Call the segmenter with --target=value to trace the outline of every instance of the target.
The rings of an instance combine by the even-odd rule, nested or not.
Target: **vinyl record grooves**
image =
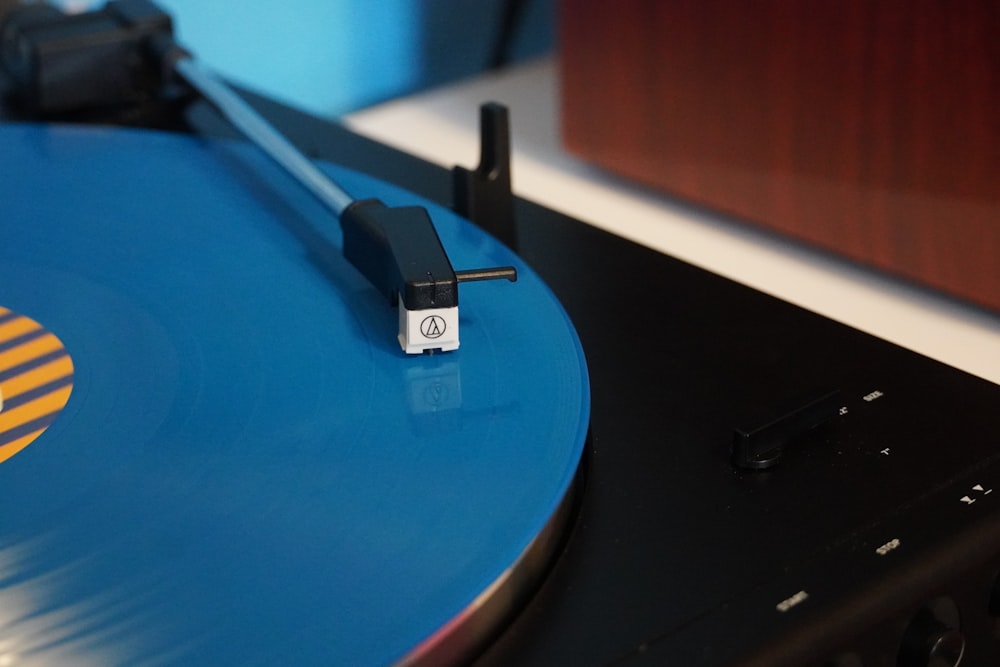
[[[575,477],[588,424],[589,390],[583,355],[572,326],[553,295],[515,255],[470,224],[426,202],[455,267],[514,265],[521,276],[517,284],[484,283],[462,287],[462,349],[450,354],[407,357],[395,341],[396,311],[340,256],[337,222],[277,168],[248,146],[144,132],[17,125],[0,128],[0,195],[4,202],[0,249],[0,308],[51,333],[72,363],[71,390],[64,408],[47,410],[49,426],[0,465],[4,502],[0,514],[0,654],[15,664],[383,664],[427,656],[428,640],[458,625],[475,600],[506,575],[534,541],[546,537]],[[417,204],[412,194],[331,165],[328,170],[357,198],[378,197],[390,205]],[[10,380],[28,371],[0,367],[1,418],[19,404]],[[6,343],[11,350],[26,342],[13,334]]]

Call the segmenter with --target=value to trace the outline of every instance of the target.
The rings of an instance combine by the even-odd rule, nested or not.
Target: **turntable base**
[[[995,630],[1000,608],[1000,468],[998,386],[525,200],[515,201],[520,268],[531,267],[559,297],[583,343],[592,393],[589,432],[565,531],[547,568],[504,624],[493,626],[476,658],[479,664],[860,665],[927,664],[913,649],[962,640],[966,664],[998,664],[1000,652]],[[293,327],[275,325],[246,302],[284,309],[285,293],[260,277],[289,270],[303,281],[295,299],[327,304],[355,274],[337,269],[339,253],[307,253],[326,237],[280,177],[237,146],[190,140],[207,154],[195,161],[195,180],[228,184],[222,191],[255,205],[206,228],[275,262],[236,263],[230,242],[208,254],[193,245],[189,208],[139,232],[101,215],[89,222],[137,235],[139,255],[121,246],[115,251],[135,266],[163,254],[147,234],[189,249],[242,303],[230,313],[197,289],[179,295],[142,274],[110,291],[127,301],[90,322],[55,318],[57,290],[7,306],[56,331],[76,363],[71,401],[42,436],[0,466],[12,531],[5,572],[4,637],[24,649],[136,651],[176,663],[197,662],[200,639],[208,662],[269,662],[327,661],[338,649],[327,617],[274,608],[300,600],[357,620],[357,609],[406,614],[413,606],[326,595],[329,547],[350,555],[360,543],[335,544],[341,525],[326,520],[343,470],[320,465],[339,453],[373,470],[370,478],[396,489],[429,488],[426,464],[462,485],[457,464],[496,464],[465,437],[467,412],[492,424],[520,418],[520,409],[477,409],[505,384],[482,385],[464,369],[471,341],[464,341],[458,357],[417,358],[443,374],[430,379],[380,368],[356,376],[380,400],[407,396],[407,411],[372,417],[354,430],[404,423],[418,443],[437,433],[463,433],[459,460],[433,447],[375,443],[376,461],[361,437],[345,452],[294,439],[348,419],[333,399],[354,406],[327,351],[328,328],[308,329],[328,312],[290,308]],[[451,195],[449,172],[253,95],[248,97],[304,150],[445,203]],[[80,348],[68,333],[130,320],[130,304],[140,304],[151,318],[132,323],[142,336],[115,336],[115,359],[143,346],[175,347],[185,354],[152,356],[160,370],[133,365],[121,371],[155,397],[177,392],[160,422],[162,403],[124,394],[108,405],[84,400],[98,379],[84,364],[107,339]],[[588,219],[652,229],[685,251],[687,222],[662,228],[637,214],[651,207],[691,210],[618,186],[578,197]],[[398,538],[413,537],[416,550],[436,549],[425,537],[436,521],[400,524],[410,506],[363,526],[379,553],[351,565],[384,564]],[[100,407],[110,416],[120,406],[157,424],[126,461],[107,456]],[[902,288],[902,301],[847,299],[847,306],[905,322],[915,349],[935,336],[934,316],[906,320],[912,291]],[[732,464],[735,429],[765,436],[783,452],[776,466],[760,471]],[[933,299],[945,319],[981,325],[988,345],[974,349],[970,369],[992,378],[995,320]],[[93,280],[122,265],[86,261],[79,249],[105,252],[96,238],[56,247],[59,264]],[[446,222],[443,237],[460,254],[508,253],[468,225]],[[521,466],[514,481],[495,480],[505,493],[473,528],[489,532],[493,513],[519,503],[522,481],[548,476],[539,468]],[[363,299],[344,318],[379,339],[385,304]],[[195,103],[184,118],[204,137],[226,133],[211,111]],[[447,362],[461,359],[462,417],[447,408]],[[840,407],[821,424],[802,429],[802,408],[835,396]],[[552,423],[551,397],[567,390],[561,379],[546,397],[513,407],[543,410],[542,425]],[[225,320],[203,343],[185,315],[193,307],[207,321]],[[165,253],[184,287],[203,286],[176,251]],[[35,159],[60,154],[59,164],[86,154],[36,140]],[[82,445],[56,436],[92,409]],[[813,294],[820,311],[836,307],[844,293],[837,288]],[[291,374],[313,389],[326,372],[329,381],[296,403]],[[66,590],[79,605],[37,604],[46,593]],[[544,493],[546,513],[567,508],[567,495]],[[17,289],[44,290],[51,283],[14,274]],[[885,286],[875,275],[848,272],[848,284]],[[54,176],[94,183],[99,173],[54,170]],[[219,646],[209,637],[231,631],[247,644]],[[723,221],[707,225],[746,240],[739,224]],[[828,283],[781,273],[792,288]],[[962,328],[941,347],[962,356]],[[79,512],[92,513],[96,530],[68,519]],[[70,509],[52,509],[59,494],[75,494]],[[128,203],[138,220],[147,216],[147,201]],[[393,629],[377,636],[379,646],[400,642]],[[11,167],[3,180],[38,182]],[[140,160],[132,157],[125,179],[138,180]],[[441,410],[413,410],[422,395]],[[488,329],[488,348],[510,335]],[[574,456],[562,462],[568,490]],[[232,372],[198,375],[215,363]],[[520,538],[538,542],[535,522]],[[37,266],[33,274],[44,277],[59,266]],[[235,200],[205,201],[210,212]],[[174,171],[190,181],[187,159]],[[514,108],[514,128],[530,117]],[[292,412],[269,410],[264,396]],[[168,179],[141,186],[170,190]],[[34,247],[53,249],[27,230]],[[366,177],[349,177],[364,195]],[[231,332],[260,330],[250,341]],[[166,625],[148,622],[165,609]],[[5,267],[25,264],[1,254]],[[544,328],[566,326],[562,314]],[[69,313],[79,302],[59,297]],[[192,540],[211,549],[183,549]],[[173,577],[187,564],[195,574]],[[731,261],[733,271],[755,263]]]

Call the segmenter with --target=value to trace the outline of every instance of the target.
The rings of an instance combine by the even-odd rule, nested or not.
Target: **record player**
[[[0,249],[0,435],[5,506],[0,544],[0,656],[11,664],[84,663],[308,664],[375,663],[781,665],[981,665],[1000,660],[1000,450],[1000,387],[510,195],[505,115],[498,105],[483,109],[483,163],[450,172],[248,92],[243,98],[354,196],[427,210],[450,262],[461,270],[510,265],[519,279],[461,286],[460,348],[412,355],[397,340],[400,318],[372,278],[341,252],[348,240],[328,211],[185,86],[147,91],[141,77],[114,106],[47,114],[18,105],[5,109],[0,160],[4,242]],[[132,0],[113,5],[127,14],[150,6]]]

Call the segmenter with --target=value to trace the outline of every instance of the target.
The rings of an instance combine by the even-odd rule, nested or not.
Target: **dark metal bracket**
[[[510,145],[510,129],[508,108],[498,103],[490,102],[480,106],[480,165],[473,171],[460,166],[453,167],[453,211],[475,223],[512,249],[517,251],[517,234],[514,216],[514,198],[511,188]]]

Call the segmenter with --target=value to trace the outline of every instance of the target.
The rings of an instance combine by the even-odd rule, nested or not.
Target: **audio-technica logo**
[[[436,315],[432,315],[425,318],[420,325],[420,332],[425,338],[432,339],[440,338],[445,332],[447,328],[447,323],[443,317]]]

